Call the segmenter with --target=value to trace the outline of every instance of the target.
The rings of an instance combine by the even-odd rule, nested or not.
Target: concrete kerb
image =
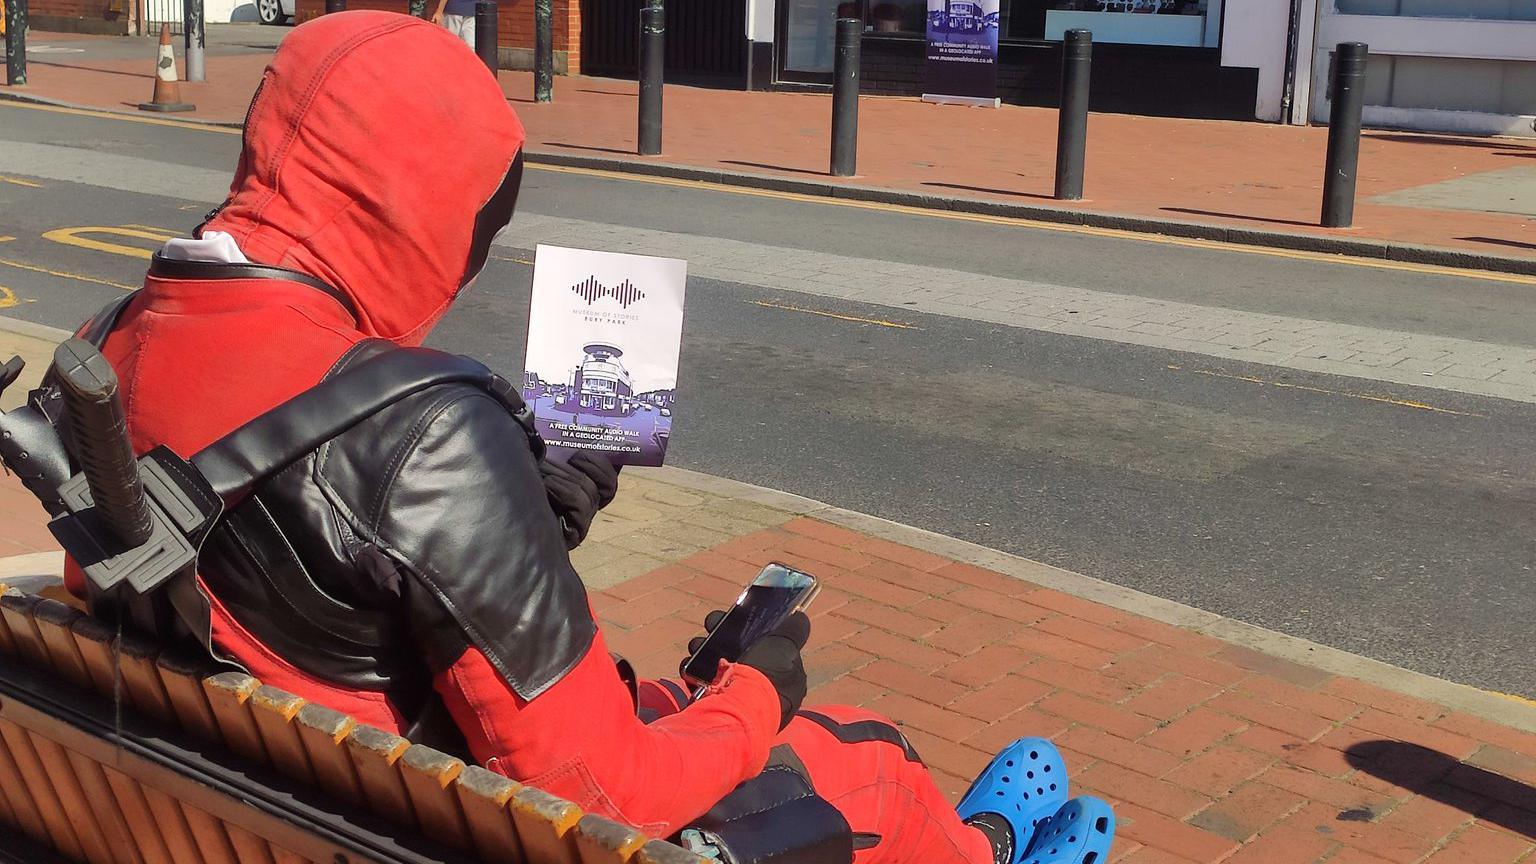
[[[1536,258],[1529,259],[1394,242],[1265,230],[1190,221],[1133,216],[1094,211],[935,195],[881,187],[814,181],[675,164],[532,150],[525,152],[528,163],[680,179],[813,196],[906,206],[912,208],[1011,218],[1244,245],[1525,275],[1536,275]]]
[[[1520,258],[1412,244],[1256,229],[1198,222],[1114,214],[1088,210],[944,196],[879,187],[815,181],[643,160],[593,156],[528,149],[524,157],[530,163],[704,182],[721,185],[943,211],[1010,218],[1210,241],[1234,245],[1263,247],[1523,275],[1536,275],[1536,258]],[[86,106],[12,90],[2,90],[0,99],[130,117],[143,116],[134,112]],[[178,117],[175,122],[224,128],[242,128],[243,122]]]
[[[127,117],[154,119],[173,119],[178,124],[198,125],[229,129],[239,129],[243,127],[243,121],[220,121],[200,118],[179,116],[172,118],[166,118],[162,115],[150,118],[143,112],[102,108],[74,103],[11,89],[2,89],[0,93],[0,101],[9,101],[39,105]]]
[[[1256,651],[1436,703],[1524,731],[1536,733],[1536,703],[1437,678],[1296,637],[1283,634],[1101,580],[930,531],[837,507],[803,496],[676,467],[633,468],[629,471],[662,483],[810,517],[988,569],[1105,606],[1191,630]],[[0,316],[0,332],[59,342],[73,335],[60,329]],[[35,571],[41,564],[50,573],[61,572],[62,561],[22,555],[27,569]]]

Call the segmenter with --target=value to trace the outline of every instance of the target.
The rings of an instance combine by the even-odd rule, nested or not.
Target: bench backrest
[[[456,860],[534,864],[704,864],[703,859],[540,791],[386,732],[238,673],[216,671],[206,657],[168,649],[92,618],[66,604],[0,587],[0,821],[73,860],[95,864],[181,862],[403,862]]]

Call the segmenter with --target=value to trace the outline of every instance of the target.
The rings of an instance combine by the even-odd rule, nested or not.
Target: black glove
[[[620,467],[613,464],[604,456],[586,451],[577,451],[566,461],[544,460],[539,465],[550,506],[559,519],[568,551],[576,548],[584,539],[597,512],[611,502],[616,494]]]
[[[785,727],[804,701],[808,687],[801,651],[809,638],[811,626],[809,618],[802,612],[795,612],[777,628],[749,647],[736,662],[752,667],[763,673],[774,687],[779,697],[781,712],[780,731]],[[708,614],[705,622],[706,630],[712,632],[725,617],[725,613],[717,610]],[[706,637],[700,636],[689,641],[689,655],[697,653]]]

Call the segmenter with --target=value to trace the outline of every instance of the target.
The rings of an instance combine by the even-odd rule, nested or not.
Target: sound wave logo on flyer
[[[537,249],[522,394],[536,416],[536,424],[557,459],[581,449],[604,453],[617,464],[662,465],[677,405],[676,396],[687,266],[682,260],[539,245]]]

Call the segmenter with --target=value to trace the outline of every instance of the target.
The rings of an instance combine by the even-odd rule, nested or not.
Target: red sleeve
[[[708,693],[685,710],[643,725],[599,633],[580,664],[534,700],[524,701],[512,691],[479,650],[473,647],[436,680],[436,687],[467,739],[473,758],[494,770],[655,836],[668,836],[699,816],[741,782],[762,771],[780,721],[780,706],[772,685],[759,671],[745,666],[727,666]]]

